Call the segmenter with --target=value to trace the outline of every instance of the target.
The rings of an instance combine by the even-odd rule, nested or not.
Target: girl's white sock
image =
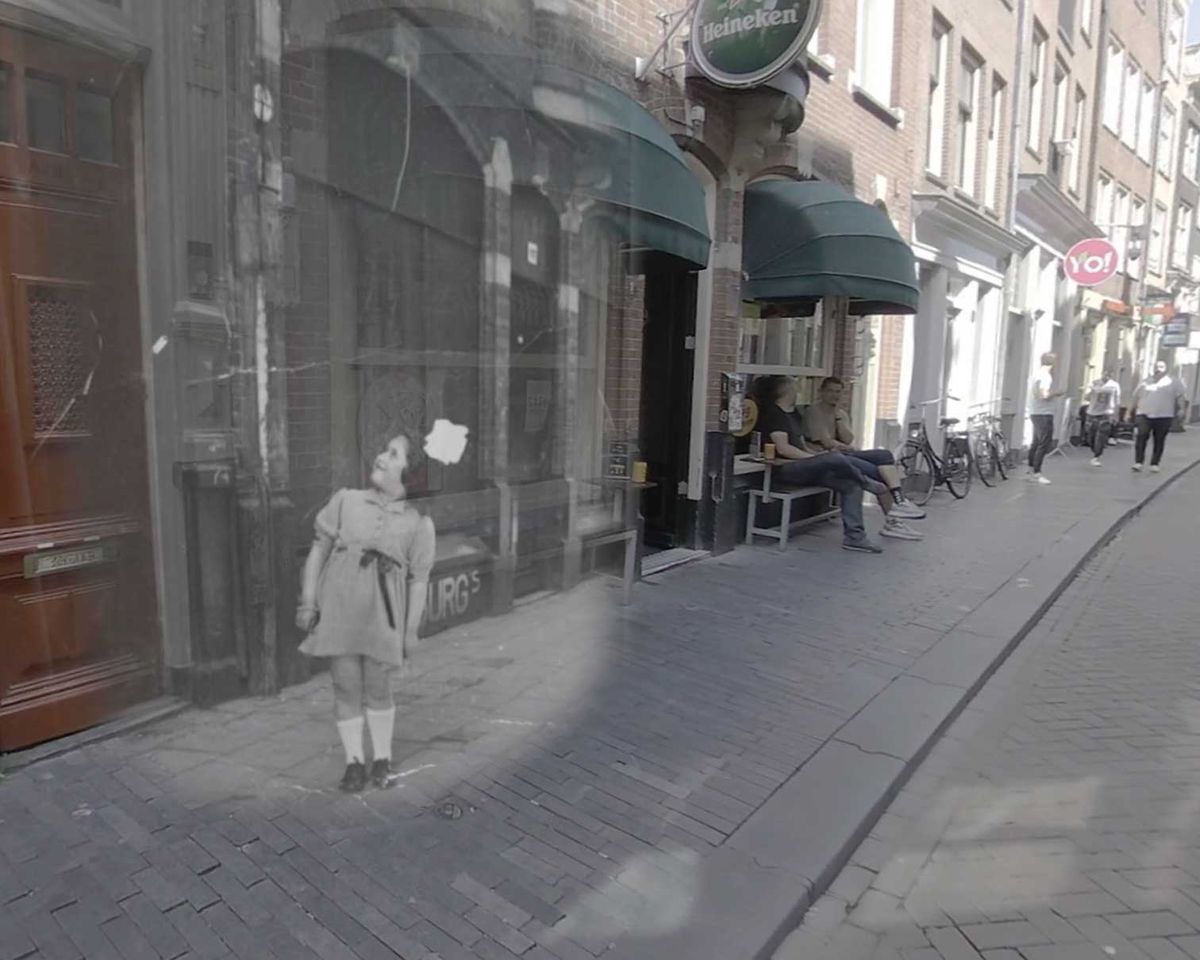
[[[371,737],[373,749],[373,756],[375,760],[390,760],[395,716],[395,707],[383,710],[366,709],[366,718]]]
[[[363,762],[363,742],[364,718],[361,716],[350,719],[337,721],[337,728],[345,752],[347,764]]]

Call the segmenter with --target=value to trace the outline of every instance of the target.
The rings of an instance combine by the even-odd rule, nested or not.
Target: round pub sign
[[[819,22],[822,0],[699,0],[692,24],[691,52],[696,65],[712,81],[723,86],[739,88],[750,87],[763,83],[795,61],[805,49]]]

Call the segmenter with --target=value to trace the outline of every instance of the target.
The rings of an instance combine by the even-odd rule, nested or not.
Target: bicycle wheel
[[[964,499],[969,491],[973,469],[969,443],[961,438],[950,438],[946,441],[944,457],[943,479],[951,494],[957,499]]]
[[[1012,468],[1012,455],[1005,437],[1001,432],[995,431],[992,436],[991,444],[998,474],[1002,480],[1006,480]]]
[[[981,481],[986,487],[993,487],[997,481],[997,468],[995,451],[988,439],[984,437],[980,437],[975,440],[973,457],[976,470]]]
[[[898,459],[898,464],[904,472],[901,482],[901,488],[906,498],[918,505],[925,505],[931,497],[934,487],[935,468],[927,452],[922,445],[910,439],[905,444]]]

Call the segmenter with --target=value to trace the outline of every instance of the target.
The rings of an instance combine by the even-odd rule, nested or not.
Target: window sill
[[[1040,164],[1044,162],[1044,156],[1036,149],[1034,147],[1026,146],[1025,149],[1026,153]]]
[[[959,187],[954,187],[953,192],[956,197],[966,203],[978,209],[981,206],[979,200],[971,193]]]
[[[851,89],[852,95],[857,102],[892,127],[898,128],[903,124],[904,115],[901,109],[888,106],[879,100],[865,89],[857,85],[853,85]]]
[[[809,52],[807,55],[807,64],[811,72],[815,73],[826,80],[831,80],[836,70],[836,60],[832,55],[824,54],[818,54]]]
[[[1074,44],[1069,32],[1059,26],[1058,31],[1058,36],[1068,52],[1073,55],[1074,53]]]
[[[950,182],[942,177],[926,169],[925,176],[928,181],[940,189],[945,190],[951,189]]]

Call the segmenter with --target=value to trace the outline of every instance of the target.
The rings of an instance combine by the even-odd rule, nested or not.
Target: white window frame
[[[1194,183],[1200,180],[1200,128],[1195,123],[1188,121],[1182,167],[1182,174],[1189,180]]]
[[[1048,36],[1044,30],[1035,22],[1031,43],[1029,82],[1029,110],[1027,126],[1027,147],[1035,153],[1040,154],[1044,108],[1044,89]]]
[[[1157,110],[1157,87],[1148,75],[1143,72],[1141,80],[1137,141],[1137,154],[1143,161],[1150,163],[1153,157],[1154,116]]]
[[[1081,35],[1086,39],[1090,39],[1092,32],[1092,24],[1094,8],[1093,5],[1093,0],[1081,0],[1079,10],[1079,18],[1080,22],[1079,26]]]
[[[1007,86],[1002,78],[993,72],[989,113],[989,125],[986,149],[984,191],[984,202],[986,208],[993,211],[997,210],[1001,152],[1001,145],[1005,142],[1004,129],[1006,118],[1006,106]]]
[[[1193,206],[1181,201],[1177,206],[1175,228],[1173,233],[1171,262],[1173,267],[1182,271],[1187,270],[1190,254],[1190,240],[1194,227],[1195,210]]]
[[[984,70],[983,60],[975,52],[964,46],[960,58],[960,80],[968,80],[969,90],[959,89],[956,107],[956,123],[959,142],[959,154],[956,174],[957,186],[972,197],[978,196],[978,172],[980,95]]]
[[[1124,49],[1117,43],[1111,40],[1105,54],[1107,59],[1103,101],[1103,122],[1105,127],[1116,136],[1120,136],[1121,128],[1122,100],[1124,86]]]
[[[1168,15],[1168,22],[1166,44],[1166,67],[1177,80],[1181,75],[1185,43],[1186,21],[1185,13],[1175,3],[1171,3]]]
[[[1164,100],[1159,128],[1159,152],[1157,160],[1158,169],[1160,173],[1169,177],[1173,174],[1177,112],[1173,105]]]
[[[1068,176],[1068,185],[1071,192],[1077,195],[1079,190],[1084,131],[1086,127],[1087,94],[1083,87],[1077,84],[1075,90],[1075,100],[1071,128],[1071,154],[1069,159]]]
[[[1119,261],[1119,269],[1123,272],[1127,270],[1128,262],[1127,254],[1130,234],[1129,226],[1131,222],[1131,198],[1129,190],[1122,185],[1117,184],[1115,191],[1111,224],[1111,239],[1118,253]]]
[[[1141,70],[1137,63],[1127,56],[1122,79],[1121,140],[1129,149],[1136,151],[1138,134],[1138,115],[1141,91]]]
[[[930,86],[928,100],[929,111],[926,150],[926,169],[935,176],[943,177],[945,172],[946,136],[946,117],[948,110],[948,70],[951,33],[949,25],[936,16],[933,21],[931,38],[933,43],[931,54]]]
[[[1155,274],[1162,274],[1165,236],[1167,226],[1168,208],[1160,202],[1156,202],[1152,218],[1148,241],[1144,255],[1148,257],[1147,266],[1148,272]]]
[[[857,0],[856,56],[855,60],[854,85],[873,99],[889,108],[894,107],[894,57],[896,10],[896,0]]]
[[[1114,240],[1113,226],[1114,221],[1113,217],[1115,197],[1114,180],[1105,173],[1100,173],[1098,177],[1095,217],[1096,224],[1102,228],[1109,239]]]

